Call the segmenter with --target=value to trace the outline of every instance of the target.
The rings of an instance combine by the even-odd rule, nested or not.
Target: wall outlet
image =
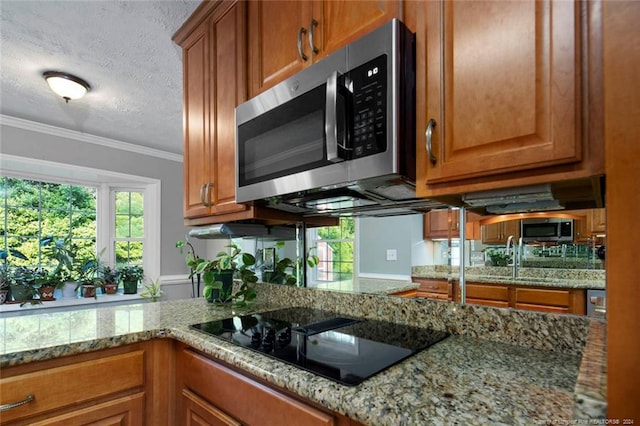
[[[386,254],[386,260],[389,261],[397,261],[397,250],[395,249],[387,249]]]

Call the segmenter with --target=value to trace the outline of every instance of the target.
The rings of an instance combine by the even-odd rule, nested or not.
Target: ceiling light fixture
[[[42,74],[51,89],[51,90],[63,98],[67,103],[72,99],[74,100],[83,97],[90,89],[90,85],[83,79],[67,73],[55,71],[47,71]]]

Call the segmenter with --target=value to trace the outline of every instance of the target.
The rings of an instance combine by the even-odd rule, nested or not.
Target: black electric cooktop
[[[278,310],[229,318],[191,325],[190,327],[243,347],[253,350],[346,385],[357,385],[368,378],[447,337],[449,333],[381,321],[352,318],[325,311],[306,308],[287,308]]]

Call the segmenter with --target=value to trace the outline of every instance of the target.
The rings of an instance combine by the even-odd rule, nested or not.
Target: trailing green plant
[[[144,290],[140,294],[141,297],[148,298],[154,301],[158,300],[165,292],[161,289],[161,282],[159,278],[156,279],[151,281],[151,283],[144,286]]]
[[[222,289],[223,282],[216,279],[216,275],[224,271],[229,271],[235,275],[233,276],[241,281],[240,287],[237,292],[231,294],[230,298],[236,306],[244,306],[256,298],[256,290],[248,285],[258,282],[256,275],[252,268],[255,264],[255,258],[252,254],[244,253],[236,244],[231,244],[226,246],[230,251],[220,251],[213,260],[196,259],[195,268],[193,273],[202,275],[204,283],[203,296],[208,299],[211,298],[214,289]],[[222,300],[223,303],[229,300]]]
[[[318,265],[320,260],[315,254],[312,254],[312,250],[315,250],[315,246],[308,249],[304,258],[299,258],[295,261],[287,257],[279,259],[277,253],[277,249],[274,253],[274,271],[264,271],[262,277],[264,282],[281,284],[293,286],[297,285],[300,280],[300,275],[304,270],[305,264],[312,268]],[[281,241],[276,243],[275,248],[282,248],[285,243]]]
[[[34,296],[38,295],[37,289],[44,280],[48,273],[45,268],[21,266],[14,269],[10,275],[9,281],[10,287],[18,287],[22,293],[26,296],[26,300],[22,301],[20,306],[24,306],[26,303],[39,304],[42,302]],[[18,289],[12,289],[13,291]]]
[[[487,249],[487,255],[489,258],[492,266],[506,266],[510,263],[511,259],[510,255],[498,250],[492,249]]]

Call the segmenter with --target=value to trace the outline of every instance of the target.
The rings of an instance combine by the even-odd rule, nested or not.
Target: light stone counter
[[[519,268],[518,277],[513,280],[511,267],[466,267],[465,272],[465,282],[503,284],[523,286],[559,288],[586,289],[605,289],[605,270],[560,269],[544,268]],[[429,266],[416,266],[412,268],[412,276],[421,278],[442,279],[459,279],[458,267],[452,268],[452,273],[448,272],[448,266],[440,265],[431,265]]]
[[[202,299],[152,303],[15,316],[6,314],[0,317],[0,367],[111,347],[156,338],[174,338],[278,386],[366,424],[381,425],[467,424],[531,424],[536,421],[571,420],[583,415],[601,419],[605,417],[604,390],[600,388],[584,397],[589,385],[579,381],[585,344],[601,351],[604,335],[588,331],[603,323],[581,317],[556,315],[388,297],[370,294],[351,294],[258,284],[258,301],[249,308],[237,309],[209,305]],[[274,309],[284,306],[308,306],[369,318],[375,318],[450,331],[452,336],[354,387],[347,387],[251,351],[189,329],[188,325],[237,314]],[[589,369],[602,371],[603,356],[590,360]]]

